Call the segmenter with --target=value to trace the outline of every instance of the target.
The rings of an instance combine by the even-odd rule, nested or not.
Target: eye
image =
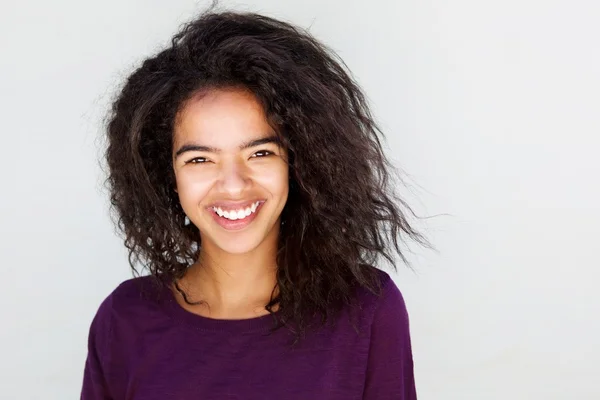
[[[266,156],[274,154],[273,152],[266,150],[262,150],[255,152],[252,156],[253,158],[257,158],[266,157]]]
[[[202,164],[208,162],[208,161],[206,158],[202,157],[198,157],[191,159],[187,161],[186,160],[186,164]]]

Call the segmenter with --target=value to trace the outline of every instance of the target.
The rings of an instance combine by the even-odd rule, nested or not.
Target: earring
[[[190,220],[188,216],[186,214],[184,221],[184,225],[188,225],[190,224]]]

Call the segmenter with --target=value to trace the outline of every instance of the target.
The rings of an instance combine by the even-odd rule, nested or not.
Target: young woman
[[[388,176],[391,168],[380,147],[380,135],[361,91],[334,54],[307,33],[287,23],[256,14],[207,12],[187,25],[173,38],[171,46],[146,61],[128,78],[113,106],[108,129],[107,161],[112,202],[134,270],[140,262],[151,274],[124,282],[101,305],[91,325],[82,393],[83,400],[254,399],[397,399],[416,399],[407,311],[400,292],[387,273],[373,267],[381,258],[393,262],[392,248],[404,261],[399,242],[406,239],[427,242],[406,220],[407,206],[393,193]]]

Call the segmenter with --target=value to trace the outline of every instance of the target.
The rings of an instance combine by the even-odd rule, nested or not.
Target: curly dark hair
[[[113,104],[108,121],[106,158],[109,170],[107,182],[117,227],[124,236],[131,266],[137,275],[136,264],[141,263],[153,276],[172,283],[183,276],[199,255],[200,237],[198,228],[186,222],[176,191],[172,160],[174,123],[182,105],[200,91],[236,87],[250,90],[264,108],[267,119],[288,151],[290,183],[288,200],[283,210],[277,257],[277,296],[273,295],[266,308],[283,324],[292,322],[301,333],[315,315],[323,324],[344,306],[353,302],[353,291],[360,285],[377,294],[381,289],[376,265],[382,257],[394,267],[394,251],[407,263],[400,244],[410,239],[427,246],[427,241],[409,222],[407,216],[415,214],[393,189],[390,174],[396,170],[385,156],[381,146],[382,134],[373,118],[364,95],[341,59],[307,32],[286,22],[253,13],[207,11],[182,27],[166,48],[146,60],[129,76]]]

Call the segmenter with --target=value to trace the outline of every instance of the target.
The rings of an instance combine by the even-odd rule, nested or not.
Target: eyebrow
[[[186,152],[197,151],[214,153],[218,153],[222,150],[214,147],[201,145],[193,143],[190,143],[182,145],[175,154],[175,159],[181,155]],[[282,145],[280,140],[277,136],[274,135],[266,137],[250,140],[241,144],[239,147],[239,150],[243,150],[254,147],[262,145],[269,143],[274,143],[278,145]]]

